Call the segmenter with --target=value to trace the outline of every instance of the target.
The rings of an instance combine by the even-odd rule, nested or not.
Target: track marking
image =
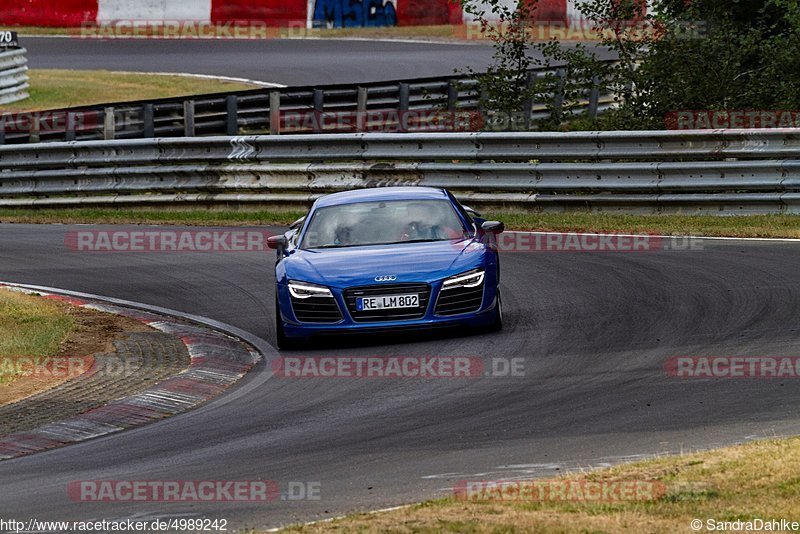
[[[284,88],[288,86],[271,82],[267,82],[243,78],[215,75],[185,73],[163,72],[118,71],[108,71],[117,74],[133,74],[159,76],[172,76],[193,78],[232,82],[248,84],[261,87],[274,88]]]
[[[396,506],[387,508],[364,512],[363,513],[367,515],[372,515],[395,511],[412,507],[417,505],[417,503],[409,504]],[[328,523],[348,517],[347,515],[342,515],[329,518],[299,524],[301,526],[307,526]],[[287,527],[278,527],[266,530],[263,532],[279,532],[285,529]]]
[[[641,233],[639,234],[617,233],[612,231],[605,233],[592,233],[561,231],[525,231],[507,230],[507,233],[519,234],[538,235],[546,236],[556,234],[566,234],[578,236],[596,237],[603,236],[632,237],[638,237],[645,236],[666,239],[684,239],[707,240],[766,242],[777,242],[800,243],[800,238],[779,238],[757,237],[734,237],[712,236],[678,235],[665,235]]]

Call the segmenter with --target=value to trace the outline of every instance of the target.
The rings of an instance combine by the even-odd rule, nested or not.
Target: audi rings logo
[[[397,280],[397,276],[393,275],[386,275],[382,276],[379,276],[375,277],[375,281],[378,282],[388,282],[395,281]]]

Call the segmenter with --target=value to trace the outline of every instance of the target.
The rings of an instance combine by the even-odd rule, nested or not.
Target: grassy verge
[[[503,220],[509,229],[562,232],[641,233],[672,235],[791,238],[800,238],[800,216],[790,215],[765,215],[730,217],[671,215],[656,215],[650,216],[595,213],[543,214],[514,211],[495,211],[483,213],[485,218]],[[0,209],[0,223],[33,223],[162,224],[218,226],[242,226],[287,225],[304,214],[300,211],[268,210],[243,210],[229,211],[188,209],[184,210],[112,209],[81,208],[77,209]]]
[[[0,358],[9,358],[35,356],[53,356],[58,352],[60,344],[65,340],[72,330],[74,320],[54,303],[43,299],[6,290],[0,290]],[[14,381],[17,377],[15,370],[8,366],[4,366],[0,371],[0,386]]]
[[[30,73],[30,98],[16,103],[0,106],[0,112],[15,111],[30,111],[80,106],[112,102],[138,100],[251,89],[256,87],[247,84],[183,76],[122,73],[103,71],[80,71],[49,69],[32,69]]]
[[[219,226],[242,226],[287,225],[305,214],[298,211],[267,210],[245,211],[185,210],[139,209],[121,209],[89,208],[32,210],[22,209],[0,209],[0,223],[18,223],[51,224],[55,223],[74,224],[86,223],[103,224],[157,224]]]
[[[634,233],[674,235],[792,238],[800,237],[800,216],[790,215],[761,215],[728,217],[685,215],[632,215],[597,213],[542,214],[519,212],[497,212],[484,214],[484,216],[502,220],[512,229],[567,232]]]
[[[701,453],[663,458],[547,481],[549,488],[563,485],[564,480],[593,482],[608,485],[613,482],[630,481],[659,481],[666,492],[653,500],[632,499],[601,503],[586,499],[552,498],[506,501],[465,502],[454,497],[425,503],[386,513],[353,515],[336,521],[288,528],[285,532],[375,532],[414,533],[429,532],[496,533],[533,532],[544,533],[581,532],[638,532],[659,533],[692,532],[691,523],[695,518],[703,521],[703,531],[707,531],[707,520],[723,521],[780,520],[799,521],[800,515],[800,438],[758,442]],[[752,530],[741,526],[736,531]]]

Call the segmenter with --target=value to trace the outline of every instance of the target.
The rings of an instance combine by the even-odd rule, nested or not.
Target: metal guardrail
[[[16,102],[28,98],[29,80],[26,53],[26,49],[20,48],[18,49],[11,49],[0,52],[0,105]]]
[[[474,206],[517,206],[545,210],[618,210],[641,212],[682,212],[724,214],[800,212],[800,129],[778,130],[725,130],[626,132],[420,134],[356,134],[190,138],[0,146],[0,207],[37,207],[91,205],[209,205],[254,204],[306,205],[322,194],[356,188],[395,185],[421,185],[446,187]]]
[[[374,83],[267,89],[101,105],[48,111],[29,117],[0,117],[0,144],[204,136],[215,135],[290,134],[327,133],[340,131],[402,131],[403,125],[387,116],[386,112],[411,113],[434,110],[451,113],[479,110],[481,97],[478,81],[470,76],[454,76]],[[596,115],[615,105],[614,95],[601,91],[599,80],[573,103],[552,99],[561,103],[565,113],[585,113]],[[549,116],[550,112],[545,103],[529,101],[523,113],[526,127]],[[550,74],[562,90],[567,75],[563,69],[547,68],[530,71],[529,84]],[[371,129],[368,113],[381,114],[380,124]],[[360,123],[355,114],[365,115],[366,123]],[[327,121],[323,115],[336,118]]]

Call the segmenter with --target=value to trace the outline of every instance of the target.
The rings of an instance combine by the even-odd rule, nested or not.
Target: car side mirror
[[[505,226],[503,222],[495,221],[485,221],[481,226],[482,230],[486,233],[499,234],[505,231]]]
[[[289,242],[287,238],[283,235],[277,236],[270,236],[267,240],[267,244],[270,249],[280,250],[284,250],[288,248]]]

